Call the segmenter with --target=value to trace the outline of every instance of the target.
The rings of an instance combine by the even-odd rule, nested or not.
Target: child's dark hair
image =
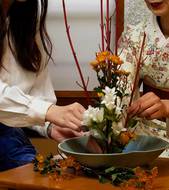
[[[48,57],[48,62],[51,57],[52,51],[52,45],[46,30],[45,23],[47,11],[48,4],[48,0],[41,0],[41,4],[39,6],[38,0],[29,0],[22,2],[14,1],[9,9],[7,14],[7,18],[3,11],[3,6],[4,5],[0,4],[0,68],[3,67],[2,59],[4,51],[4,40],[6,35],[7,35],[9,43],[10,48],[17,61],[21,66],[27,70],[35,72],[39,71],[41,67],[41,62],[42,56],[35,37],[36,37],[37,31],[39,31],[42,44],[45,51]],[[38,12],[39,8],[41,10]]]

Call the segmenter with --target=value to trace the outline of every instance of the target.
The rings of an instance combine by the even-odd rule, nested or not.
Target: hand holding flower
[[[156,95],[153,92],[149,92],[147,93],[134,102],[132,104],[129,108],[128,111],[128,113],[130,117],[137,116],[143,118],[150,119],[148,120],[155,119],[160,119],[164,117],[168,117],[169,115],[169,100],[162,100]]]
[[[77,137],[83,136],[84,134],[84,132],[80,131],[80,132],[67,128],[62,128],[64,127],[57,126],[53,124],[51,124],[51,129],[50,134],[49,134],[52,139],[58,141],[56,142],[60,142],[68,138]]]
[[[46,116],[46,121],[48,121],[56,125],[61,127],[68,128],[73,129],[71,130],[81,131],[81,128],[80,128],[82,124],[83,113],[85,110],[85,109],[81,104],[77,103],[75,103],[65,106],[60,106],[52,105],[48,110]]]

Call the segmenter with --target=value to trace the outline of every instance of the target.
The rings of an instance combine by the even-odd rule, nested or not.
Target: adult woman
[[[70,134],[76,135],[80,134],[73,131],[80,131],[82,116],[84,109],[81,105],[77,103],[66,106],[55,106],[56,100],[51,82],[48,75],[47,64],[51,56],[51,52],[52,48],[51,43],[45,28],[45,23],[48,1],[46,0],[41,0],[41,5],[39,5],[38,0],[3,0],[0,4],[0,98],[0,166],[0,170],[3,170],[11,168],[30,162],[34,158],[36,151],[24,134],[22,130],[15,127],[25,127],[32,126],[39,129],[40,125],[43,132],[47,130],[50,122],[54,126],[51,131],[50,135],[56,139],[61,136],[63,138],[64,134]]]
[[[127,31],[125,32],[123,37],[121,41],[121,48],[128,47],[123,51],[122,55],[126,63],[126,69],[129,69],[131,71],[131,75],[134,76],[136,66],[134,67],[138,59],[144,32],[146,35],[146,40],[144,46],[144,50],[142,58],[143,63],[140,72],[140,78],[144,83],[144,87],[146,87],[144,91],[145,94],[132,103],[131,107],[128,109],[128,113],[131,117],[137,115],[138,117],[145,118],[149,120],[156,119],[169,118],[169,100],[165,98],[168,96],[169,90],[169,41],[169,4],[169,0],[145,0],[148,7],[152,12],[152,16],[145,21],[141,23],[136,26],[131,26],[127,27]]]

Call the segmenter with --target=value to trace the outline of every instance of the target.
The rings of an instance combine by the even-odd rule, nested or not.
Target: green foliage
[[[128,168],[120,168],[112,167],[105,169],[99,170],[85,167],[83,168],[86,175],[90,177],[97,177],[101,183],[105,183],[109,182],[116,186],[118,186],[125,181],[127,181],[132,178],[136,178],[134,171],[134,169]]]

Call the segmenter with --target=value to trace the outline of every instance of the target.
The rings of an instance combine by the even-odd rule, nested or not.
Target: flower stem
[[[112,125],[112,121],[108,119],[106,121],[106,151],[105,149],[106,152],[104,153],[108,153],[112,151],[110,150],[109,150],[111,146],[110,145],[111,142],[109,142],[110,138],[109,140],[109,133]]]

